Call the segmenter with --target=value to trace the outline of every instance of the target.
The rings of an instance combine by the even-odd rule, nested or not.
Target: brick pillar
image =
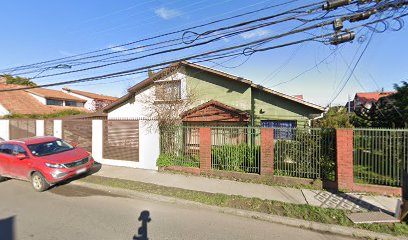
[[[210,171],[211,169],[211,128],[200,128],[200,148],[199,146],[200,152],[200,171],[205,173]]]
[[[336,177],[337,185],[339,190],[352,190],[354,185],[353,164],[353,129],[336,129],[336,156],[337,166]]]
[[[272,128],[261,128],[261,154],[260,171],[261,175],[273,175],[274,169],[274,129]]]

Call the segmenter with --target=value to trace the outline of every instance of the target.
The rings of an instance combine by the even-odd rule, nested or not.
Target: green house
[[[128,93],[103,110],[108,114],[108,119],[123,118],[148,119],[155,118],[177,118],[186,125],[207,125],[240,126],[251,125],[269,127],[305,127],[310,125],[310,120],[320,117],[326,111],[324,107],[305,101],[301,98],[281,93],[254,83],[252,81],[204,66],[183,61],[172,65],[152,75],[143,81],[128,89]]]

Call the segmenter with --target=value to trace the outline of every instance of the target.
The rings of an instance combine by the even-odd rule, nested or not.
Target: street
[[[133,199],[71,184],[60,186],[43,193],[34,192],[30,183],[14,180],[0,182],[0,240],[11,240],[13,235],[15,240],[34,239],[44,240],[51,239],[147,239],[175,239],[311,239],[343,239],[342,237],[324,234],[311,231],[274,224],[253,219],[249,219],[193,207],[185,207],[181,205],[149,201],[141,199]],[[14,233],[9,229],[14,225]]]

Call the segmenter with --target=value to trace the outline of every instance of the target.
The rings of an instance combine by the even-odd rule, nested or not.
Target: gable
[[[188,111],[182,114],[182,121],[185,122],[249,122],[249,116],[247,113],[231,107],[220,103],[216,101],[210,101]]]

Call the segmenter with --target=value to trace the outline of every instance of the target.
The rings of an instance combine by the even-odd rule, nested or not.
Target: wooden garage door
[[[107,159],[122,160],[135,161],[139,161],[139,121],[135,120],[109,120],[104,122],[104,137],[103,158]]]
[[[78,146],[90,152],[92,151],[92,120],[63,120],[62,123],[62,138],[66,141],[71,144],[78,144]]]
[[[10,139],[16,139],[36,136],[36,120],[32,119],[11,119],[10,122]]]

